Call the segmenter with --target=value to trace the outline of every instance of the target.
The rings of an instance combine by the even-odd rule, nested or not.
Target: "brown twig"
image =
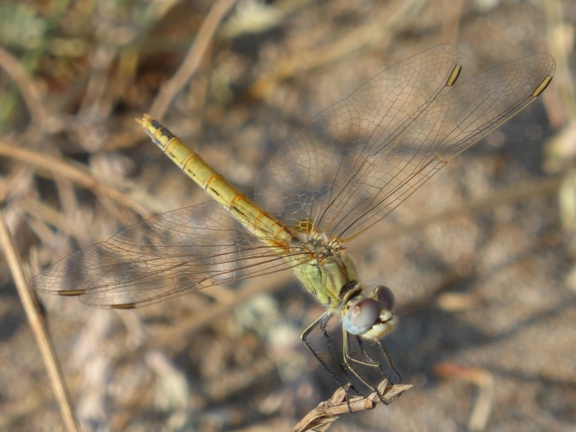
[[[41,124],[48,117],[44,108],[41,102],[40,92],[38,90],[36,84],[31,78],[19,61],[7,51],[0,47],[0,66],[15,82],[29,111],[34,123]]]
[[[434,371],[437,376],[448,378],[454,378],[474,384],[478,387],[479,391],[478,395],[468,422],[468,430],[472,432],[480,432],[485,430],[494,404],[495,380],[490,371],[475,367],[470,367],[448,362],[437,364]]]
[[[114,201],[138,214],[144,218],[150,217],[152,213],[138,202],[126,194],[98,180],[89,172],[84,167],[62,159],[19,148],[17,148],[0,143],[0,156],[6,156],[51,172],[57,173],[81,186],[91,190],[97,195],[107,196]]]
[[[388,380],[384,380],[379,385],[376,391],[371,394],[367,397],[361,396],[348,397],[345,388],[339,388],[329,400],[322,402],[313,410],[309,413],[293,428],[293,432],[305,432],[309,431],[320,432],[326,431],[341,415],[349,413],[356,413],[362,411],[374,409],[378,401],[384,400],[384,402],[389,403],[404,392],[412,387],[412,385],[399,385],[390,384]]]
[[[26,314],[48,372],[52,387],[58,403],[65,426],[68,431],[79,431],[78,421],[75,416],[73,407],[55,351],[50,339],[41,314],[39,305],[29,291],[24,275],[22,267],[21,259],[15,247],[13,240],[8,231],[2,214],[0,211],[0,241],[14,281]]]
[[[220,0],[213,5],[211,10],[204,21],[187,55],[179,69],[170,80],[163,84],[150,110],[150,114],[155,118],[160,119],[162,118],[174,96],[180,92],[197,69],[201,60],[205,54],[220,22],[236,1],[234,0]]]
[[[260,76],[250,89],[251,97],[261,98],[280,82],[303,72],[319,68],[343,59],[360,50],[366,50],[378,46],[381,50],[392,40],[392,36],[408,23],[426,3],[421,0],[409,0],[400,4],[392,10],[384,8],[379,17],[371,21],[368,25],[364,25],[348,33],[331,44],[326,46],[306,52],[298,52],[296,56],[289,54],[277,61],[274,69]]]

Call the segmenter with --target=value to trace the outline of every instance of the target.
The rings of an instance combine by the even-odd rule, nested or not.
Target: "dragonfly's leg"
[[[395,366],[392,358],[388,351],[383,344],[379,339],[377,339],[373,342],[377,343],[380,348],[381,352],[383,353],[390,367],[394,372],[398,378],[399,379],[398,384],[400,384],[403,380],[402,376],[401,375],[398,371]]]
[[[356,335],[352,336],[347,331],[343,329],[343,355],[344,361],[347,367],[366,387],[372,391],[374,391],[376,386],[369,383],[360,372],[355,369],[360,365],[373,368],[376,367],[380,369],[379,365],[378,365],[368,357],[362,341],[360,337]],[[358,345],[361,349],[363,357],[368,358],[367,361],[362,359],[356,358],[350,354],[351,352],[351,348],[350,344],[351,337],[355,338]],[[385,374],[383,378],[387,378]]]
[[[386,361],[390,367],[399,379],[398,384],[402,382],[402,377],[395,367],[393,360],[387,349],[385,347],[381,340],[377,339],[370,339],[370,343],[376,345],[382,355],[381,357],[386,359]],[[376,367],[381,371],[382,375],[386,377],[386,374],[382,367],[382,362],[379,362],[372,359],[365,348],[366,340],[360,337],[361,336],[356,336],[358,340],[357,341],[365,358],[367,359],[366,364],[370,365],[371,364]],[[364,364],[365,363],[353,358],[349,359],[358,363]]]
[[[351,389],[356,395],[365,396],[353,384],[349,374],[350,368],[346,361],[342,362],[343,353],[338,353],[330,336],[326,328],[333,315],[329,312],[327,312],[315,321],[304,331],[300,337],[306,346],[314,356],[330,374],[338,384],[338,385],[346,390],[346,395]],[[308,341],[308,336],[317,328],[319,329],[329,350],[331,358],[338,368],[341,375],[346,378],[346,383],[340,379],[338,374],[333,371],[332,368],[311,345]],[[354,414],[348,396],[346,400],[350,414]],[[351,371],[356,375],[355,371]]]
[[[327,312],[311,324],[304,331],[300,337],[308,349],[324,367],[334,378],[340,387],[345,387],[351,385],[350,379],[346,370],[340,361],[338,354],[330,336],[326,330],[326,327],[332,316],[331,312]],[[309,335],[318,327],[330,351],[331,357],[336,360],[336,364],[340,367],[342,373],[348,382],[342,382],[337,373],[334,372],[330,366],[322,357],[317,350],[313,348],[308,339]]]
[[[377,368],[378,368],[382,375],[386,377],[387,376],[382,367],[382,362],[373,359],[367,351],[366,346],[366,340],[360,337],[361,336],[356,336],[357,342],[363,356],[367,360],[361,361],[352,357],[350,359],[356,362]],[[387,362],[397,374],[397,372],[393,367],[392,359],[388,352],[380,340],[371,339],[369,342],[377,346],[381,354],[380,358],[385,357]]]
[[[327,312],[311,324],[302,334],[301,339],[310,351],[340,386],[345,389],[347,394],[350,390],[360,396],[365,396],[362,392],[355,387],[350,376],[350,367],[346,360],[342,361],[342,358],[346,356],[337,350],[326,328],[332,316],[331,312]],[[330,356],[334,365],[338,368],[337,374],[328,363],[308,341],[308,336],[317,328],[321,332],[325,342],[328,347]],[[355,414],[350,405],[348,397],[346,400],[348,404],[348,410],[351,414]],[[358,375],[355,371],[351,372],[356,376]],[[340,378],[345,376],[345,382]]]
[[[390,355],[380,340],[376,339],[366,340],[357,335],[351,336],[344,329],[344,338],[345,342],[343,346],[344,351],[343,356],[347,367],[363,384],[373,392],[377,393],[379,398],[383,403],[388,404],[389,402],[385,400],[378,390],[378,386],[383,379],[390,380],[389,376],[385,372],[382,367],[381,361],[375,361],[368,352],[366,347],[368,343],[372,344],[378,349],[380,358],[385,359],[395,373],[399,378],[401,383],[402,378],[394,365]],[[362,366],[378,370],[381,376],[377,383],[372,383],[362,374],[361,369]],[[352,336],[360,350],[360,356],[352,355],[351,342]]]
[[[387,363],[394,372],[399,378],[399,383],[403,381],[401,376],[395,367],[392,358],[387,350],[383,344],[379,339],[373,339],[369,341],[377,347],[382,354],[381,358],[386,358]],[[362,337],[356,336],[363,355],[367,358],[369,362],[379,369],[381,374],[385,379],[390,380],[382,366],[382,362],[378,362],[373,360],[368,353],[366,349],[366,342]],[[372,386],[372,390],[375,391],[379,398],[384,404],[388,405],[390,402],[384,399],[382,394],[378,390],[378,385],[375,387]]]

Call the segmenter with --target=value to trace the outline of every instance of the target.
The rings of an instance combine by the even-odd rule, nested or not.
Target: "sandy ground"
[[[536,52],[551,52],[559,62],[553,84],[537,102],[451,163],[379,225],[349,245],[365,280],[385,284],[396,292],[401,323],[384,341],[404,382],[415,386],[387,407],[379,403],[374,410],[340,417],[329,431],[563,431],[576,430],[576,300],[568,210],[560,219],[560,208],[569,209],[575,196],[569,182],[574,140],[561,140],[563,129],[575,113],[572,86],[575,67],[571,49],[576,19],[576,5],[570,1],[434,2],[407,0],[384,2],[353,1],[237,2],[208,41],[213,41],[197,66],[184,67],[183,88],[174,95],[161,121],[248,195],[255,175],[274,149],[315,115],[346,96],[384,68],[440,43],[452,43],[462,51],[463,79]],[[2,211],[31,275],[76,250],[102,240],[150,215],[196,204],[207,198],[151,143],[133,119],[150,110],[163,84],[173,78],[206,20],[213,2],[139,3],[118,7],[115,2],[78,1],[59,12],[47,2],[40,8],[3,3],[2,20],[20,24],[2,31],[2,47],[31,72],[33,87],[16,79],[27,76],[2,60],[2,146],[23,149],[40,159],[26,164],[8,150],[2,150]],[[41,295],[47,322],[83,430],[251,431],[290,430],[307,413],[336,390],[336,385],[300,342],[300,333],[324,311],[285,272],[166,301],[134,311],[109,311],[88,307],[73,299]],[[42,360],[6,264],[0,265],[0,429],[13,431],[62,430],[62,422]],[[83,182],[63,168],[83,166],[90,181]],[[38,91],[38,98],[19,98],[23,89]]]

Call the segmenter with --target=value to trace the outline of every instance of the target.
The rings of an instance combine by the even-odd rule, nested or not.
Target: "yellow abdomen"
[[[231,215],[244,225],[248,230],[267,244],[284,248],[298,240],[294,235],[294,231],[260,208],[217,173],[196,153],[191,150],[178,138],[158,122],[145,114],[141,120],[137,120],[142,126],[155,144],[211,197],[227,209]]]

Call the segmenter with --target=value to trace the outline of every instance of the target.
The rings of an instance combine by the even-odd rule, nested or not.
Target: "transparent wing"
[[[348,98],[327,109],[284,143],[257,178],[257,198],[262,207],[289,224],[303,226],[325,233],[331,238],[349,240],[385,217],[454,157],[530,104],[544,88],[539,88],[554,71],[554,60],[549,54],[539,54],[510,63],[461,84],[447,86],[460,58],[457,49],[449,45],[442,45],[420,53],[384,71],[369,81]]]
[[[131,308],[153,303],[208,287],[232,282],[285,269],[298,264],[297,250],[291,255],[295,260],[288,264],[270,247],[263,244],[244,229],[217,203],[213,201],[165,213],[125,229],[108,240],[89,247],[63,259],[32,279],[31,287],[41,292],[79,297],[82,302],[93,306],[119,308]]]

